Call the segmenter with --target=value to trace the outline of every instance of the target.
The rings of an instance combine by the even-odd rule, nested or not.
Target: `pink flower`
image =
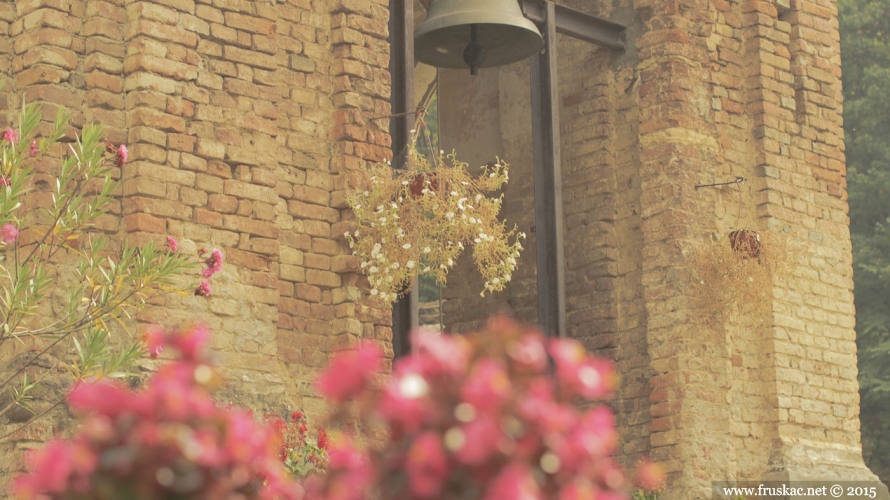
[[[567,366],[580,364],[584,359],[586,355],[586,351],[581,343],[574,339],[564,338],[555,338],[550,340],[548,350],[553,358],[558,368],[562,368]]]
[[[571,377],[567,381],[573,388],[576,393],[589,400],[602,399],[611,394],[617,386],[617,374],[611,361],[599,358],[590,358],[573,369],[569,369],[563,372],[563,377]]]
[[[597,494],[598,492],[592,483],[587,479],[583,477],[576,477],[575,479],[562,487],[559,493],[558,500],[585,500],[595,498],[600,498]]]
[[[427,396],[429,388],[426,380],[420,373],[405,371],[405,364],[399,364],[395,375],[384,388],[378,406],[379,413],[388,420],[392,426],[408,432],[417,432],[421,426],[435,416],[435,408]]]
[[[5,132],[4,135],[5,140],[12,144],[16,144],[20,138],[19,133],[13,129],[8,127]]]
[[[297,411],[292,412],[291,417],[292,421],[298,421],[302,419],[304,415],[303,414],[303,413],[297,410]]]
[[[412,345],[417,346],[418,353],[411,357],[424,360],[423,376],[431,377],[442,375],[455,375],[464,373],[469,362],[470,356],[470,347],[465,338],[446,334],[419,329],[412,332]]]
[[[211,252],[211,256],[204,262],[208,266],[202,272],[203,277],[208,278],[212,276],[217,272],[221,271],[223,260],[223,254],[219,249],[215,248]]]
[[[167,236],[166,239],[166,244],[170,251],[175,253],[178,249],[178,244],[177,240],[173,237],[171,236]]]
[[[34,450],[28,453],[26,457],[29,467],[34,472],[29,478],[33,484],[23,480],[17,481],[15,487],[23,497],[28,498],[27,493],[35,494],[39,491],[58,493],[63,492],[74,469],[72,448],[70,444],[62,441],[54,440],[42,449]]]
[[[38,144],[36,140],[32,140],[29,147],[29,156],[33,158],[34,157],[36,157],[39,153],[39,148]]]
[[[211,287],[208,281],[201,280],[198,287],[196,288],[195,293],[196,296],[211,296]]]
[[[512,499],[531,500],[542,499],[541,492],[535,479],[531,472],[526,465],[522,465],[512,462],[502,468],[499,474],[491,481],[486,489],[484,500],[501,500]]]
[[[0,186],[5,187],[10,186],[11,182],[9,178],[5,176],[0,176]]]
[[[117,150],[117,163],[120,168],[125,165],[128,159],[128,151],[127,147],[122,143]]]
[[[366,490],[371,485],[373,478],[373,470],[366,456],[354,448],[349,441],[344,441],[329,449],[329,460],[328,471],[335,473],[339,473],[337,479],[332,486],[331,490],[325,498],[344,500],[357,500],[366,497]]]
[[[511,395],[512,387],[504,365],[500,360],[489,358],[479,360],[475,363],[470,374],[461,389],[461,398],[466,402],[472,405],[478,412],[490,412],[496,410]]]
[[[119,386],[106,381],[92,383],[82,382],[76,384],[67,397],[68,405],[74,412],[84,414],[94,412],[108,417],[113,418],[132,409],[132,394]]]
[[[547,354],[541,334],[526,334],[517,340],[508,341],[506,348],[508,356],[521,366],[531,370],[536,373],[541,373],[547,366],[548,361]]]
[[[557,455],[562,465],[577,471],[588,459],[607,457],[616,449],[618,438],[614,425],[614,417],[610,409],[603,404],[585,413],[557,448]]]
[[[172,345],[178,349],[185,359],[193,360],[197,358],[198,353],[207,345],[210,335],[209,329],[203,325],[197,325],[187,330],[173,334],[170,338]]]
[[[0,240],[7,244],[13,242],[20,233],[20,232],[12,223],[8,223],[0,227]]]
[[[166,333],[162,329],[155,327],[147,329],[144,335],[146,346],[151,358],[154,359],[160,355],[167,341]]]
[[[344,351],[336,354],[329,364],[327,369],[316,379],[316,386],[321,394],[338,402],[342,402],[361,393],[366,387],[372,375],[381,369],[382,361],[382,351],[375,343],[365,342],[356,350]]]
[[[461,427],[463,442],[462,446],[458,449],[455,455],[460,462],[467,465],[479,465],[486,461],[497,449],[503,435],[499,422],[494,417],[487,415],[481,415]]]
[[[406,471],[408,476],[412,493],[417,496],[423,498],[434,497],[440,493],[448,472],[448,465],[441,439],[436,431],[427,431],[415,439],[407,455]]]

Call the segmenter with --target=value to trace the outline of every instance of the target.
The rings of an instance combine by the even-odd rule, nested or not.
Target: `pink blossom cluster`
[[[0,239],[4,243],[8,244],[14,242],[20,232],[12,223],[5,223],[0,229]]]
[[[202,272],[202,277],[209,278],[222,269],[223,255],[219,249],[213,248],[211,251],[210,255],[205,261],[205,267]]]
[[[213,275],[222,269],[223,255],[219,249],[214,248],[203,262],[206,267],[202,271],[202,276],[209,279],[200,281],[193,293],[197,296],[202,296],[206,297],[211,295],[211,285],[209,280]],[[170,252],[175,253],[178,251],[179,247],[178,241],[172,236],[166,236],[166,247]],[[199,255],[203,257],[208,252],[203,247],[198,250]]]
[[[5,140],[11,144],[15,144],[19,142],[20,138],[19,132],[9,127],[8,127],[3,135]]]
[[[381,447],[361,452],[349,438],[334,443],[330,450],[329,474],[323,480],[306,482],[308,499],[357,500],[371,497],[409,499],[461,498],[502,499],[615,500],[625,498],[632,484],[612,457],[619,441],[611,408],[600,403],[583,412],[574,403],[582,398],[592,402],[609,397],[617,386],[617,375],[611,362],[590,356],[578,341],[570,339],[547,339],[537,330],[519,325],[506,317],[496,317],[478,334],[455,336],[413,336],[416,353],[395,362],[392,378],[381,388],[373,388],[371,382],[381,366],[380,350],[371,343],[335,356],[328,369],[321,374],[316,385],[322,394],[340,405],[339,415],[349,415],[345,404],[358,399],[363,408],[373,408],[361,416],[370,426],[375,420],[384,422],[389,438]]]
[[[200,296],[211,296],[211,290],[209,278],[222,269],[223,255],[219,249],[213,248],[210,253],[209,257],[205,259],[204,264],[206,266],[202,271],[202,276],[209,279],[207,280],[200,280],[198,287],[195,291],[195,295]],[[203,249],[199,249],[199,254],[205,254],[207,250]]]
[[[79,433],[71,440],[56,440],[27,456],[31,472],[16,479],[13,490],[20,498],[47,500],[85,498],[100,500],[113,499],[152,500],[161,498],[271,500],[300,500],[304,490],[282,469],[279,457],[280,439],[274,430],[257,424],[249,411],[218,407],[212,398],[210,389],[217,377],[203,354],[210,334],[206,328],[200,326],[178,332],[150,331],[147,344],[156,356],[164,346],[176,348],[181,359],[161,367],[143,390],[135,392],[109,382],[79,383],[68,395],[69,407],[83,419]]]

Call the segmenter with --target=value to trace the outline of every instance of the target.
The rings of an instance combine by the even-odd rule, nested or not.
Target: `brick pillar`
[[[351,171],[364,167],[370,162],[379,162],[392,158],[391,139],[388,131],[390,108],[390,90],[388,27],[388,0],[372,0],[352,1],[334,0],[331,5],[331,47],[333,57],[330,69],[332,88],[333,121],[330,138],[333,142],[334,154],[328,176],[318,176],[316,182],[331,182],[325,187],[332,188],[330,205],[340,211],[340,220],[346,223],[332,225],[331,236],[340,244],[340,252],[332,258],[331,269],[343,283],[334,298],[335,317],[331,323],[331,334],[342,338],[341,344],[360,336],[381,343],[388,357],[392,356],[392,311],[367,295],[367,281],[359,272],[358,259],[351,255],[343,237],[351,217],[345,198]]]
[[[770,342],[775,356],[775,383],[778,448],[774,455],[772,476],[781,479],[823,479],[877,481],[862,461],[859,428],[859,405],[853,300],[852,262],[843,148],[840,52],[836,2],[827,1],[796,1],[784,6],[752,1],[744,5],[751,25],[752,56],[760,59],[759,71],[751,73],[762,95],[762,105],[754,107],[757,169],[770,196],[765,196],[758,207],[758,217],[767,220],[771,229],[797,235],[807,243],[804,260],[809,266],[802,266],[776,295]],[[890,498],[884,487],[881,498]]]
[[[729,477],[732,465],[727,430],[730,426],[729,385],[729,357],[726,334],[711,325],[695,309],[690,287],[684,285],[691,279],[690,256],[685,251],[715,228],[713,199],[700,197],[693,186],[712,177],[719,149],[714,126],[704,105],[712,99],[707,79],[708,59],[705,36],[713,28],[714,18],[706,0],[682,0],[665,3],[637,0],[633,5],[642,16],[643,32],[636,41],[639,58],[639,134],[641,187],[642,287],[648,321],[648,351],[652,371],[650,401],[650,458],[665,463],[671,476],[666,498],[698,498],[709,490],[711,481]]]

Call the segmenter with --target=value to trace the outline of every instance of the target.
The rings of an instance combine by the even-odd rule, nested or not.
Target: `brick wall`
[[[845,199],[836,7],[832,1],[637,0],[599,6],[577,0],[565,4],[628,24],[627,51],[617,54],[562,37],[559,42],[568,320],[568,334],[616,362],[623,378],[614,405],[622,433],[621,458],[628,465],[644,453],[665,463],[671,474],[667,499],[703,497],[712,480],[815,477],[872,478],[862,463],[859,445],[850,248]],[[350,172],[391,155],[386,0],[28,0],[0,4],[0,68],[8,78],[0,96],[3,126],[24,98],[43,102],[47,121],[61,104],[72,111],[75,128],[91,120],[107,124],[107,140],[129,144],[131,163],[114,174],[122,180],[119,200],[99,228],[133,244],[175,235],[187,253],[201,246],[222,248],[227,260],[209,298],[170,296],[137,319],[171,324],[202,319],[215,329],[214,344],[233,384],[223,396],[266,412],[299,406],[318,416],[325,408],[308,383],[334,349],[365,337],[380,342],[391,353],[390,312],[365,298],[363,281],[340,236],[351,224],[344,197]],[[468,331],[493,311],[509,310],[524,321],[535,321],[535,254],[529,78],[527,62],[470,76],[465,70],[440,73],[441,145],[472,165],[503,158],[513,167],[505,193],[505,218],[530,235],[508,291],[480,300],[482,282],[464,256],[445,291],[444,320],[450,330]],[[691,254],[704,240],[742,226],[807,242],[790,277],[774,284],[770,321],[754,327],[742,316],[719,322],[694,306]],[[17,437],[16,447],[28,446],[55,433],[63,418]],[[20,456],[3,445],[0,478],[21,466]],[[695,184],[732,180],[738,175],[747,179],[742,187],[695,190]]]
[[[847,227],[840,102],[840,66],[835,3],[828,0],[791,2],[692,0],[661,2],[639,0],[608,6],[566,1],[569,6],[627,24],[627,50],[617,54],[561,36],[558,43],[566,265],[567,331],[593,351],[616,360],[623,379],[613,404],[622,434],[621,458],[628,464],[644,453],[666,464],[671,476],[666,498],[698,498],[717,480],[874,478],[862,463],[859,442],[850,245]],[[533,227],[529,103],[503,97],[529,93],[526,63],[482,72],[473,79],[459,72],[442,72],[442,143],[466,152],[477,162],[500,152],[513,169],[503,214],[509,224]],[[799,248],[788,277],[768,284],[772,298],[771,317],[763,324],[736,313],[723,320],[697,307],[693,254],[706,242],[741,227],[770,232]],[[445,291],[445,328],[467,330],[498,309],[511,308],[523,319],[534,319],[535,272],[526,270],[503,294],[479,300],[480,281],[463,260]],[[729,181],[744,176],[742,186],[696,190],[695,185]],[[521,266],[534,266],[534,233],[530,231]]]
[[[45,120],[52,120],[59,105],[71,110],[75,128],[93,120],[106,126],[106,140],[129,145],[130,162],[114,174],[121,179],[120,200],[99,228],[133,244],[178,237],[183,253],[218,246],[225,254],[224,270],[214,278],[212,297],[169,296],[139,316],[138,321],[171,325],[202,320],[214,330],[213,345],[231,383],[221,397],[264,411],[282,412],[299,406],[318,418],[326,408],[309,383],[333,350],[362,338],[376,339],[391,353],[390,312],[364,298],[355,260],[348,252],[341,236],[349,224],[344,195],[348,173],[368,162],[389,158],[388,120],[374,118],[389,115],[387,0],[158,0],[27,0],[0,2],[0,68],[8,79],[0,97],[4,127],[22,100],[43,102]],[[55,434],[65,420],[52,420],[0,448],[0,491],[5,492],[8,473],[21,467],[21,453],[9,453]],[[0,434],[13,427],[0,420]]]

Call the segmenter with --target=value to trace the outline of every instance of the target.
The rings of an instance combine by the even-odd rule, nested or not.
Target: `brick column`
[[[771,477],[784,480],[819,479],[878,481],[862,462],[859,428],[859,404],[852,290],[852,263],[843,150],[841,72],[836,2],[804,0],[783,5],[752,1],[744,5],[750,25],[750,49],[761,64],[750,74],[761,96],[761,104],[750,105],[755,125],[757,171],[769,196],[763,197],[757,213],[773,230],[793,234],[806,243],[804,262],[776,295],[770,341],[774,354],[777,439],[780,444],[773,456]],[[885,488],[880,498],[890,498]]]
[[[682,0],[665,3],[636,0],[633,5],[642,16],[643,32],[636,41],[639,58],[639,134],[641,187],[642,283],[648,326],[648,351],[652,371],[650,400],[650,457],[666,464],[671,477],[665,498],[700,498],[710,489],[710,481],[730,477],[732,460],[727,431],[730,427],[729,384],[729,356],[726,335],[696,312],[692,292],[686,284],[691,280],[691,257],[686,250],[715,229],[714,200],[699,196],[693,186],[712,177],[719,147],[707,106],[712,99],[708,76],[706,35],[714,29],[714,13],[708,10],[708,0]]]
[[[388,357],[392,356],[391,310],[367,295],[366,279],[359,273],[358,259],[352,255],[342,236],[350,225],[351,214],[345,201],[351,171],[364,167],[370,162],[379,162],[391,158],[391,140],[388,130],[390,107],[390,90],[388,27],[388,0],[366,0],[354,1],[334,0],[331,5],[331,43],[333,56],[330,71],[333,86],[331,99],[334,110],[331,137],[335,154],[330,166],[332,189],[330,205],[340,211],[340,220],[345,222],[332,226],[331,237],[336,238],[341,247],[341,252],[332,258],[331,269],[343,283],[334,300],[336,317],[331,323],[331,334],[342,338],[342,344],[358,336],[380,342]]]

